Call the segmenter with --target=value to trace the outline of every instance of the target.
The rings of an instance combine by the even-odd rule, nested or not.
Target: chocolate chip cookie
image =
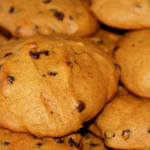
[[[83,122],[86,122],[95,117],[101,110],[107,102],[112,100],[117,91],[118,83],[121,71],[119,66],[102,51],[101,51],[94,45],[87,40],[72,36],[54,34],[49,36],[38,36],[17,40],[3,47],[0,51],[0,84],[1,82],[0,91],[0,126],[16,132],[28,132],[38,137],[46,137],[44,136],[58,137],[63,136],[76,131],[82,127]]]
[[[149,93],[150,85],[150,72],[149,68],[150,60],[150,45],[149,40],[150,42],[150,29],[141,29],[143,30],[139,30],[131,31],[127,32],[119,43],[114,51],[114,57],[117,63],[121,66],[122,70],[121,79],[121,83],[131,92],[139,96],[147,98],[150,98],[150,91]]]
[[[40,139],[28,133],[18,133],[12,132],[6,129],[0,128],[0,149],[3,150],[81,150],[81,136],[78,132],[74,133],[71,134],[64,137],[51,138],[51,137],[40,138]]]
[[[120,29],[137,29],[150,28],[150,21],[149,17],[150,11],[149,7],[150,5],[150,1],[148,0],[94,0],[92,1],[91,10],[99,20],[100,21],[105,24],[112,27]]]
[[[46,35],[56,33],[74,34],[80,36],[86,36],[90,35],[94,33],[98,30],[99,26],[99,24],[95,16],[92,14],[87,6],[85,6],[81,0],[41,0],[37,1],[33,0],[25,0],[21,1],[15,0],[1,0],[0,7],[0,26],[8,30],[12,33],[13,36],[21,38],[23,37],[27,37],[39,34]]]

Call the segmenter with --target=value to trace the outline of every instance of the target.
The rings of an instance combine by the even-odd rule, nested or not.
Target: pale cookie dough
[[[116,50],[115,48],[114,57],[117,63],[121,66],[122,70],[121,79],[122,84],[131,92],[139,96],[147,98],[150,98],[150,71],[149,67],[150,61],[150,29],[142,29],[144,30],[131,31],[126,33],[123,38],[118,44]]]
[[[94,15],[92,14],[87,6],[85,6],[81,0],[37,0],[24,0],[20,1],[16,0],[1,0],[0,5],[0,26],[10,31],[14,37],[19,37],[19,38],[32,36],[35,35],[39,34],[46,35],[55,33],[74,34],[80,36],[88,36],[95,33],[99,28],[99,23]]]
[[[150,1],[148,0],[93,0],[92,3],[90,10],[91,8],[91,10],[99,20],[101,22],[107,25],[115,28],[124,29],[137,29],[150,28],[150,21],[149,17],[150,13]]]
[[[18,40],[7,45],[0,49],[0,101],[0,126],[16,132],[28,132],[36,136],[41,137],[49,136],[54,137],[60,137],[79,130],[82,126],[83,122],[87,122],[96,116],[101,110],[107,102],[113,99],[117,91],[119,78],[121,71],[120,66],[115,63],[104,52],[97,49],[97,47],[88,41],[76,37],[64,35],[59,35],[44,36],[37,36],[25,39]]]

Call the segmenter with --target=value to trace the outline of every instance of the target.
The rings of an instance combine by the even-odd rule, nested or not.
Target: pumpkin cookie
[[[103,52],[97,49],[97,47],[88,41],[76,37],[64,35],[59,35],[44,36],[37,36],[24,39],[21,39],[6,45],[0,51],[0,64],[1,68],[0,73],[0,126],[16,132],[28,132],[36,136],[41,137],[49,136],[54,137],[60,137],[79,130],[82,126],[83,122],[87,122],[98,114],[107,102],[112,100],[117,91],[119,76],[120,78],[120,66],[115,63]]]
[[[101,22],[107,25],[115,28],[124,29],[137,29],[150,28],[150,18],[149,20],[150,11],[149,7],[150,5],[150,1],[148,0],[94,0],[92,1],[91,10]]]
[[[121,66],[122,70],[121,79],[121,83],[131,92],[139,96],[147,98],[150,98],[150,91],[149,93],[150,85],[150,72],[149,68],[150,60],[150,30],[148,29],[142,29],[144,30],[131,31],[126,33],[123,38],[118,44],[116,48],[114,53],[114,57],[117,63]]]
[[[107,104],[103,110],[97,117],[94,121],[94,122],[98,127],[101,133],[101,137],[104,139],[106,146],[107,146],[114,149],[143,149],[150,148],[150,141],[149,143],[150,137],[150,99],[142,98],[135,96],[131,94],[126,94],[124,95],[116,96],[113,101]]]
[[[74,133],[71,134],[64,137],[59,137],[55,138],[47,137],[39,139],[32,135],[27,133],[18,133],[12,132],[8,130],[1,128],[0,129],[0,149],[3,150],[81,150],[81,136],[78,132]]]
[[[0,27],[1,25],[4,29],[5,28],[11,32],[13,36],[21,38],[22,37],[26,37],[35,35],[39,34],[46,35],[54,33],[77,34],[75,35],[82,36],[86,36],[90,35],[94,33],[98,30],[99,26],[99,24],[96,18],[89,10],[87,6],[85,6],[81,0],[37,0],[39,1],[31,0],[25,0],[21,1],[15,0],[1,0],[0,7]]]

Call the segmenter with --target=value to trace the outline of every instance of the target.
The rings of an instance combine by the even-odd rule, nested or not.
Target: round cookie
[[[21,1],[15,0],[1,0],[0,7],[0,27],[1,25],[4,29],[5,28],[11,32],[13,36],[21,38],[35,35],[39,34],[46,35],[56,33],[74,34],[80,36],[86,36],[90,35],[94,33],[98,30],[99,26],[99,24],[95,16],[90,12],[88,7],[83,4],[84,3],[79,0],[42,0],[38,1],[32,0],[25,0]]]
[[[82,139],[82,150],[109,150],[104,144],[104,143],[103,139],[97,137],[90,132],[89,131],[85,131],[87,132],[84,132],[82,136],[83,136]]]
[[[47,137],[39,139],[32,135],[28,133],[18,133],[12,132],[6,129],[0,128],[0,149],[3,150],[81,150],[81,136],[78,132],[74,133],[71,134],[64,137],[59,137],[55,138]]]
[[[7,37],[6,37],[0,33],[0,47],[1,47],[6,43],[7,43],[8,40]]]
[[[90,120],[98,114],[107,102],[112,100],[117,91],[119,76],[120,78],[120,66],[115,63],[103,52],[99,50],[90,42],[77,37],[55,34],[48,36],[37,36],[24,39],[21,39],[6,45],[0,51],[0,84],[1,82],[0,91],[0,126],[16,132],[28,132],[38,137],[46,137],[44,136],[58,137],[63,136],[76,131],[82,127],[83,122],[86,122]]]
[[[150,148],[150,141],[149,143],[150,137],[150,99],[142,98],[135,96],[131,94],[126,94],[124,95],[116,96],[113,101],[107,104],[104,108],[102,112],[98,115],[94,121],[94,122],[98,127],[101,133],[101,136],[104,140],[106,145],[107,146],[114,149],[143,149]]]
[[[100,21],[105,24],[112,27],[122,29],[137,29],[150,28],[150,19],[147,18],[149,18],[150,10],[149,8],[150,2],[149,0],[93,0],[92,3],[90,10],[91,8],[91,10],[99,20]]]
[[[104,51],[112,57],[113,57],[113,51],[116,46],[118,42],[122,37],[122,35],[120,34],[118,34],[114,32],[104,29],[101,28],[97,33],[92,36],[87,38],[88,39],[97,45],[99,49],[103,50]]]
[[[144,30],[131,31],[126,33],[122,39],[118,44],[116,48],[114,53],[114,57],[117,63],[121,66],[122,70],[121,79],[121,83],[131,92],[139,96],[147,98],[150,98],[150,92],[149,94],[150,84],[150,72],[149,68],[150,60],[150,42],[149,44],[150,36],[150,30],[148,29],[142,29]]]

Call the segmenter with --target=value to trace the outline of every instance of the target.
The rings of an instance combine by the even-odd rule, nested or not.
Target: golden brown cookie
[[[102,139],[98,137],[97,137],[90,132],[89,131],[85,131],[87,132],[84,132],[82,136],[83,136],[82,139],[82,150],[109,150],[104,144],[104,143],[103,139]]]
[[[113,55],[113,51],[116,46],[118,42],[122,37],[122,35],[105,29],[100,29],[97,33],[92,36],[87,38],[88,39],[97,45],[99,49],[103,50],[112,57]]]
[[[124,94],[126,95],[121,95],[114,98],[114,100],[106,105],[103,110],[97,117],[94,121],[94,122],[98,127],[101,133],[101,137],[104,139],[106,146],[107,146],[114,149],[143,149],[150,148],[150,141],[149,143],[150,137],[150,99],[142,98],[135,96],[131,94]]]
[[[13,43],[8,44],[0,50],[0,67],[1,65],[0,75],[0,126],[16,132],[28,132],[36,136],[41,137],[50,136],[54,137],[58,136],[59,137],[76,131],[82,127],[82,123],[91,119],[97,115],[107,102],[112,100],[117,91],[119,77],[120,75],[120,67],[115,63],[104,53],[97,49],[97,47],[88,41],[76,37],[64,35],[52,35],[48,36],[37,36],[19,40]]]
[[[100,21],[109,26],[121,29],[137,29],[150,28],[150,21],[149,17],[150,11],[149,7],[150,5],[150,1],[148,0],[94,0],[92,1],[91,10],[96,16],[99,20]]]
[[[0,129],[0,150],[81,150],[81,136],[78,132],[74,133],[71,134],[64,137],[59,137],[55,138],[47,137],[39,139],[32,135],[28,133],[18,133],[12,132],[8,130],[1,128]]]
[[[15,0],[1,0],[0,7],[0,27],[1,25],[4,29],[5,28],[11,32],[13,36],[18,37],[26,37],[35,35],[40,34],[46,35],[54,33],[77,34],[75,35],[82,36],[86,36],[90,35],[94,33],[98,30],[99,26],[99,24],[96,18],[83,3],[81,0],[42,0],[38,1],[32,0],[25,0],[21,1]]]
[[[135,94],[142,97],[149,98],[150,98],[150,91],[149,93],[150,85],[150,72],[149,68],[150,60],[150,42],[149,44],[150,36],[150,30],[148,29],[142,29],[144,30],[131,31],[126,33],[123,38],[119,43],[115,50],[114,57],[117,63],[121,66],[122,70],[121,79],[122,84],[130,91]]]

